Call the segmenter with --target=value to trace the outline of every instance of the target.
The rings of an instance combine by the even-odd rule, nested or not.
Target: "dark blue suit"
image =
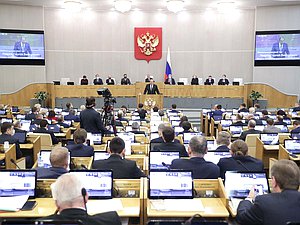
[[[154,146],[153,150],[156,151],[179,151],[180,153],[180,157],[188,157],[188,154],[186,150],[184,145],[178,143],[172,142],[170,143],[161,143],[157,145]]]
[[[27,57],[29,55],[27,54],[32,54],[32,53],[29,43],[25,42],[23,44],[23,49],[22,47],[22,43],[23,42],[19,41],[15,43],[14,47],[15,55],[18,57],[25,57],[23,56]]]
[[[52,142],[53,145],[58,144],[59,141],[58,140],[55,136],[53,132],[48,130],[45,128],[39,128],[35,130],[34,129],[33,133],[41,133],[50,134]]]
[[[57,167],[53,167],[47,168],[39,167],[34,170],[37,170],[37,178],[40,179],[57,179],[59,176],[68,172],[65,168]]]
[[[290,53],[289,54],[288,44],[286,43],[282,43],[282,49],[280,49],[278,41],[277,43],[274,43],[272,49],[272,57],[274,58],[278,58],[285,57],[285,54],[289,55]]]
[[[102,134],[106,133],[110,133],[103,125],[100,114],[92,108],[87,108],[80,113],[80,127],[84,129],[88,132],[95,133],[102,133]]]
[[[79,116],[73,115],[69,115],[71,114],[64,116],[64,120],[73,120],[75,122],[80,122],[80,120]]]
[[[173,160],[171,165],[170,168],[173,169],[181,169],[192,170],[193,172],[193,178],[196,179],[214,179],[218,178],[220,174],[220,170],[218,166],[211,162],[207,162],[204,158],[198,157],[193,157],[189,159],[177,159]]]
[[[217,147],[215,151],[218,152],[229,152],[230,148],[229,150],[228,146],[224,145],[221,145]]]
[[[234,157],[225,158],[221,158],[218,164],[217,165],[219,166],[220,170],[220,174],[223,179],[225,176],[225,172],[228,171],[263,171],[264,168],[263,163],[261,160],[254,158],[250,156],[232,156]]]
[[[94,156],[94,148],[91,146],[87,146],[83,144],[71,144],[73,145],[68,145],[65,147],[69,150],[71,157],[87,157]]]
[[[22,157],[22,153],[20,149],[20,145],[19,144],[18,139],[16,139],[12,136],[7,134],[1,134],[0,137],[0,144],[4,144],[5,141],[8,141],[10,145],[11,144],[15,144],[16,146],[16,158],[18,159]]]
[[[164,141],[162,137],[158,137],[158,138],[153,139],[149,142],[152,143],[164,143]],[[180,141],[178,139],[174,139],[174,143],[179,143],[180,145]]]
[[[292,130],[291,129],[291,133],[300,133],[300,127],[298,127]]]
[[[242,201],[239,205],[237,211],[237,215],[236,220],[242,225],[247,224],[278,225],[286,225],[287,221],[300,222],[300,193],[296,190],[285,190],[280,193],[274,193],[257,196],[255,200],[254,204],[247,200]]]

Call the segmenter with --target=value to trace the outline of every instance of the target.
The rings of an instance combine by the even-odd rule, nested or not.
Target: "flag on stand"
[[[172,69],[171,65],[170,52],[169,48],[168,46],[167,57],[166,63],[165,76],[165,80],[169,78],[169,75],[172,75]]]

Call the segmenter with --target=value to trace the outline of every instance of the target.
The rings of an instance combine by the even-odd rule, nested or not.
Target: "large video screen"
[[[255,66],[300,66],[300,30],[291,30],[287,31],[256,31],[255,58]]]
[[[0,29],[0,64],[5,65],[45,65],[45,58],[44,37],[44,31],[28,30],[16,30]]]

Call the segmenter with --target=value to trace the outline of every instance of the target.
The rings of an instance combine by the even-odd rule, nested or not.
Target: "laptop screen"
[[[171,164],[174,159],[179,159],[179,151],[150,151],[149,154],[149,170],[158,170],[165,169],[163,170],[169,169],[169,168]]]
[[[17,141],[21,144],[27,143],[26,142],[26,132],[16,132],[13,137],[19,140]]]
[[[131,141],[129,142],[134,143],[134,133],[133,133],[127,132],[129,133],[120,133],[116,134],[119,135],[117,136],[123,139],[125,141]]]
[[[217,164],[221,158],[224,158],[231,157],[231,156],[230,152],[222,152],[208,151],[210,152],[206,152],[208,153],[204,155],[204,159],[207,161],[214,162],[212,163]]]
[[[14,121],[12,119],[6,118],[2,118],[1,121],[2,123],[7,122],[12,123]]]
[[[300,154],[300,139],[290,139],[292,140],[288,139],[290,140],[284,140],[284,145],[287,151],[288,151],[293,154]]]
[[[225,128],[229,127],[232,123],[232,120],[223,120],[222,118],[221,123],[222,127]]]
[[[208,151],[211,151],[216,150],[216,145],[215,140],[207,140],[207,145]]]
[[[263,145],[278,145],[279,143],[279,137],[278,133],[262,133],[261,135],[260,133],[260,137],[261,141],[265,144]]]
[[[230,128],[229,129],[232,135],[240,135],[241,134],[243,130],[243,126],[236,126],[232,125],[228,127]]]
[[[90,199],[109,199],[113,197],[113,174],[112,170],[89,170],[91,171],[85,170],[71,170],[70,173],[72,173],[76,174],[83,183],[84,186],[88,193]]]
[[[194,132],[190,132],[188,133],[184,133],[183,136],[184,144],[189,144],[190,141],[192,137],[197,136],[202,136],[202,133],[196,132],[198,133]]]
[[[20,120],[24,120],[26,116],[21,114],[18,114],[16,117],[16,119]]]
[[[6,114],[6,110],[0,110],[0,115],[5,115]]]
[[[8,196],[12,196],[29,195],[29,198],[34,198],[36,195],[36,185],[37,171],[35,170],[0,170],[0,197]]]
[[[20,121],[21,129],[26,131],[30,131],[30,129],[31,121],[29,120],[22,120]]]
[[[94,145],[101,145],[102,143],[102,134],[100,133],[98,134],[92,134],[91,137],[91,144]]]
[[[282,133],[287,133],[288,131],[288,127],[284,125],[273,125],[276,127],[280,129]]]
[[[149,186],[148,193],[149,199],[166,199],[189,198],[193,198],[193,184],[192,171],[182,170],[172,170],[170,171],[154,171],[150,173],[149,178]]]
[[[229,198],[246,198],[253,187],[256,195],[260,195],[265,194],[270,192],[269,190],[269,186],[267,176],[265,172],[243,172],[231,171],[227,171],[225,174],[225,190]]]
[[[38,167],[50,168],[51,167],[50,158],[51,150],[42,150],[39,152],[38,159]],[[68,164],[69,166],[70,164],[70,153],[69,151]]]
[[[95,151],[94,154],[94,161],[97,160],[103,160],[109,158],[110,154],[108,152],[100,151]]]

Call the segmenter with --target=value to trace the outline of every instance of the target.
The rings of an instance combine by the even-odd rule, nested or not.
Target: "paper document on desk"
[[[21,196],[4,197],[0,197],[0,211],[17,211],[21,209],[27,201],[29,197],[28,195],[23,195]]]
[[[87,204],[87,210],[89,214],[93,214],[100,213],[104,212],[113,211],[123,210],[123,207],[121,199],[119,199],[115,198],[117,199],[99,200],[90,200]]]
[[[151,209],[155,210],[164,211],[205,211],[204,207],[200,199],[165,199],[161,200],[150,200]]]

